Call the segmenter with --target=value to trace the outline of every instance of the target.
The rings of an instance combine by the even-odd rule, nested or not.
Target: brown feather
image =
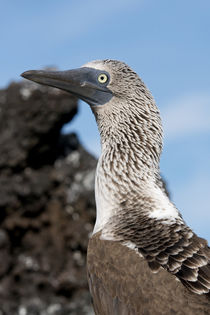
[[[171,314],[182,315],[205,315],[209,314],[210,302],[205,294],[201,296],[196,293],[196,297],[191,291],[198,293],[205,291],[205,287],[199,283],[194,286],[182,279],[183,284],[189,289],[186,289],[181,283],[176,281],[174,276],[169,273],[164,269],[160,269],[158,273],[152,273],[144,258],[139,256],[136,252],[123,245],[119,242],[108,241],[100,239],[100,233],[97,233],[90,239],[88,249],[87,261],[88,279],[91,292],[93,299],[95,314],[98,315],[138,315],[143,314],[154,315],[167,315]]]

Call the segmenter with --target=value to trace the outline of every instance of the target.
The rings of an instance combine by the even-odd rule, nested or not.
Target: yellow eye
[[[103,73],[98,76],[98,81],[103,84],[104,83],[106,83],[108,79],[108,76],[105,74]]]

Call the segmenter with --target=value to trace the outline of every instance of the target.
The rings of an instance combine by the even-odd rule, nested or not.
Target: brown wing
[[[141,215],[132,217],[132,216],[122,216],[122,218],[119,225],[113,227],[116,239],[133,242],[144,257],[153,271],[158,271],[160,267],[162,267],[174,275],[192,292],[198,294],[204,294],[210,298],[210,249],[208,246],[207,241],[199,237],[191,231],[191,229],[180,219],[173,223],[169,224],[160,220],[155,220]],[[123,217],[127,217],[125,221]]]
[[[87,260],[88,280],[96,315],[131,315],[144,314],[151,315],[155,314],[160,315],[168,314],[186,315],[209,314],[210,305],[206,297],[192,294],[179,282],[174,279],[176,279],[173,275],[162,269],[156,274],[152,273],[145,259],[139,256],[136,252],[117,242],[100,240],[100,234],[96,234],[92,238],[89,243]]]

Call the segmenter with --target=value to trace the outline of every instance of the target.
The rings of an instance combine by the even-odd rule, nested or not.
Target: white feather
[[[154,203],[154,210],[148,213],[148,217],[158,220],[164,220],[164,222],[162,223],[169,224],[174,223],[175,220],[182,220],[180,216],[179,212],[173,204],[169,199],[159,187],[155,187],[153,186],[151,190],[151,194],[152,198],[155,202]]]

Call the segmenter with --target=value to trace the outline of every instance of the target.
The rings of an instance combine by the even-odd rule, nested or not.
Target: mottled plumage
[[[87,262],[89,284],[95,310],[97,315],[132,314],[210,314],[210,250],[206,241],[196,236],[186,224],[179,212],[167,196],[159,171],[159,163],[162,147],[162,126],[159,112],[149,91],[135,72],[122,62],[111,60],[90,62],[79,69],[57,73],[34,71],[26,72],[24,76],[37,82],[61,88],[74,93],[89,104],[96,118],[101,138],[102,152],[98,162],[95,187],[97,216],[92,238],[89,244]]]
[[[100,240],[100,231],[90,239],[89,244],[87,261],[88,267],[88,279],[91,293],[93,297],[94,307],[96,315],[150,315],[208,315],[210,305],[207,299],[203,295],[191,294],[189,290],[185,289],[180,281],[175,281],[175,277],[170,273],[161,268],[158,273],[152,273],[145,259],[139,256],[135,251],[116,242],[104,240]]]

